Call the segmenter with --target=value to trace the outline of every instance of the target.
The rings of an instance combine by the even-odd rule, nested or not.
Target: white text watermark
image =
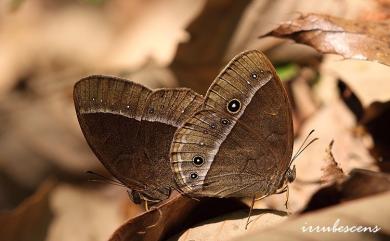
[[[364,232],[375,233],[381,230],[381,229],[378,225],[372,226],[352,225],[341,225],[340,223],[340,219],[337,219],[334,223],[334,224],[330,226],[310,225],[306,222],[305,223],[302,227],[302,232],[309,232],[313,233],[318,232],[316,233],[325,232],[331,232],[335,233],[340,232],[346,233],[347,232]]]

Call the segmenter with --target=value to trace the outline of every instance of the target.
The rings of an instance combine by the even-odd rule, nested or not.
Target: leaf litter
[[[355,7],[357,1],[330,2],[316,4],[303,0],[297,0],[289,4],[267,1],[253,4],[248,1],[201,1],[185,6],[173,1],[169,3],[152,1],[146,6],[143,1],[128,2],[116,0],[89,7],[86,2],[77,6],[72,2],[57,4],[22,2],[13,14],[14,21],[5,21],[7,27],[0,30],[2,35],[0,60],[5,66],[2,76],[0,111],[1,115],[0,142],[2,149],[0,175],[6,174],[23,187],[36,188],[50,175],[55,175],[61,184],[53,190],[38,192],[3,217],[8,221],[21,218],[35,224],[36,229],[28,229],[12,221],[0,230],[0,235],[12,233],[24,237],[40,237],[36,240],[59,240],[71,237],[75,240],[124,240],[196,240],[219,239],[226,240],[244,235],[240,240],[281,237],[290,239],[296,236],[300,240],[307,238],[330,240],[335,236],[305,236],[300,229],[303,222],[314,224],[333,224],[339,216],[341,224],[379,224],[383,230],[376,237],[388,237],[389,228],[382,220],[388,220],[388,163],[387,106],[390,90],[387,82],[389,59],[388,21],[383,7]],[[258,203],[248,230],[244,230],[248,208],[242,202],[234,200],[197,201],[175,196],[179,201],[169,201],[147,212],[142,207],[131,205],[124,190],[120,190],[124,195],[110,194],[117,187],[105,186],[101,189],[86,183],[82,177],[86,167],[97,171],[102,169],[86,145],[76,121],[70,96],[73,83],[82,76],[92,72],[132,76],[153,87],[171,87],[178,84],[190,86],[203,92],[229,56],[250,47],[265,51],[276,65],[292,64],[298,66],[298,75],[284,81],[294,105],[296,145],[300,144],[302,137],[314,128],[320,140],[305,151],[297,161],[297,179],[290,187],[289,210],[284,209],[285,195],[274,195]],[[265,27],[290,18],[291,12],[305,10],[310,13],[280,25],[270,33],[313,46],[319,51],[315,57],[279,40],[261,44],[261,40],[255,38]],[[362,115],[357,119],[349,105],[339,96],[337,85],[339,78],[350,87],[342,94],[346,97],[354,95],[361,104]],[[362,59],[382,63],[386,65],[358,61],[352,63],[325,56],[319,53],[337,53],[345,58]],[[167,22],[161,25],[161,31],[151,32],[146,28],[148,21]],[[360,126],[364,127],[373,140],[368,146],[359,133]],[[183,41],[184,28],[195,15],[195,20],[189,25],[187,42],[178,45],[179,38]],[[375,237],[352,234],[344,238],[363,240]],[[253,24],[241,25],[249,12],[254,19]],[[361,15],[367,12],[378,22],[364,20]],[[60,34],[49,22],[64,29]],[[204,2],[204,7],[196,18],[196,11]],[[38,206],[30,205],[31,200],[40,200]],[[1,11],[1,17],[9,20],[10,16]],[[241,39],[239,28],[244,28],[246,32]],[[33,211],[41,215],[27,211],[22,215],[20,209]],[[334,143],[332,151],[328,144],[332,139]],[[2,194],[13,195],[7,188]],[[165,13],[171,13],[173,17],[165,18]],[[339,16],[320,15],[315,12]],[[339,17],[346,16],[352,20],[343,19]],[[16,32],[15,38],[7,38]],[[47,213],[55,214],[48,219]],[[51,17],[59,12],[58,18]],[[46,190],[44,183],[40,190]]]

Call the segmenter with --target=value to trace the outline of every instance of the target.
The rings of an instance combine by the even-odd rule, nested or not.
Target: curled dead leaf
[[[299,43],[309,45],[323,53],[332,53],[339,54],[346,58],[362,60],[368,60],[378,62],[386,65],[390,65],[390,36],[389,34],[390,24],[389,20],[378,22],[351,20],[326,15],[316,14],[305,14],[293,20],[281,23],[278,27],[263,36],[272,36],[292,39]]]
[[[335,182],[339,183],[343,181],[345,177],[345,175],[343,171],[339,166],[337,162],[336,162],[332,153],[332,147],[334,143],[334,141],[332,140],[326,150],[326,156],[324,160],[325,162],[325,166],[321,168],[322,172],[321,181],[322,184],[330,184]]]

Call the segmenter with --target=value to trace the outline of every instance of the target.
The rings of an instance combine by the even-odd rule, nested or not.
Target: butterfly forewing
[[[196,196],[215,196],[219,197],[234,196],[249,196],[266,194],[274,191],[280,183],[291,157],[292,147],[292,121],[289,103],[286,93],[270,62],[263,54],[257,51],[249,51],[236,56],[218,76],[208,90],[202,110],[195,114],[176,132],[171,149],[171,165],[180,188],[184,191]],[[199,161],[198,155],[204,158],[201,165],[196,165],[193,160]],[[196,144],[188,144],[188,140]]]
[[[131,189],[136,191],[153,200],[161,200],[168,197],[170,190],[175,184],[169,164],[169,148],[174,133],[179,125],[198,109],[203,100],[201,96],[188,89],[163,89],[152,91],[141,85],[119,78],[104,76],[90,76],[79,81],[74,87],[74,99],[76,111],[81,128],[88,143],[98,158],[109,171],[120,181]]]

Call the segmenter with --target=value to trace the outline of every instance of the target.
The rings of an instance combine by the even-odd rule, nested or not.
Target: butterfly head
[[[127,192],[129,197],[132,202],[136,204],[140,204],[141,202],[141,196],[139,192],[134,190],[128,189],[127,188]]]
[[[296,169],[295,165],[291,166],[290,166],[281,177],[279,184],[277,185],[278,189],[277,190],[285,188],[288,184],[293,182],[296,178]]]
[[[297,152],[291,159],[289,163],[289,167],[285,173],[284,180],[284,181],[288,183],[292,183],[296,178],[296,169],[295,165],[292,166],[293,161],[309,146],[313,143],[319,139],[317,138],[311,139],[308,144],[305,145],[306,142],[310,136],[314,131],[315,130],[311,130],[309,134],[308,134],[299,148]]]
[[[291,167],[287,170],[286,175],[285,177],[287,182],[290,183],[291,183],[295,180],[296,176],[296,169],[295,164],[291,169]]]

